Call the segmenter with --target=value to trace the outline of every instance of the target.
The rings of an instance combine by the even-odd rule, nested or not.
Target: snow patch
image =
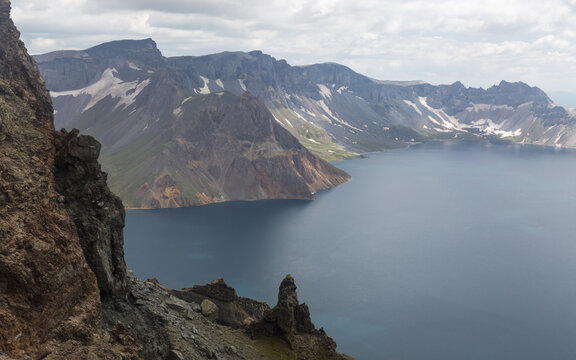
[[[337,92],[340,94],[342,94],[342,91],[346,90],[347,92],[348,88],[347,86],[341,86],[341,87],[337,89]]]
[[[419,101],[424,107],[435,115],[440,121],[440,122],[433,120],[429,114],[428,118],[433,122],[448,129],[455,130],[462,130],[462,126],[463,127],[455,117],[447,115],[443,110],[439,109],[435,109],[427,104],[427,97],[419,97]]]
[[[330,89],[329,88],[322,84],[316,84],[320,91],[320,95],[326,99],[331,99],[332,95],[332,93]]]
[[[471,112],[489,111],[492,110],[514,110],[514,108],[507,105],[502,105],[482,104],[472,104],[472,106],[466,108],[466,111]]]
[[[220,88],[225,89],[224,86],[224,85],[221,79],[216,79],[215,83],[220,87]]]
[[[198,90],[200,94],[210,94],[209,83],[210,80],[202,76],[200,76],[204,83],[203,87]]]
[[[150,78],[140,82],[136,81],[130,82],[125,82],[116,76],[118,73],[115,68],[108,68],[103,73],[100,79],[96,82],[84,88],[75,90],[59,92],[51,92],[52,97],[69,96],[76,97],[80,95],[91,95],[90,101],[82,111],[85,112],[100,101],[109,96],[120,99],[114,109],[122,106],[126,107],[134,103],[137,97],[144,88],[150,84]]]
[[[412,102],[408,100],[403,100],[406,104],[410,106],[421,116],[422,116],[422,113],[415,103]]]
[[[247,91],[247,88],[244,82],[245,82],[245,79],[237,79],[238,82],[240,86],[243,91]]]
[[[143,69],[139,67],[135,64],[131,62],[128,62],[128,67],[134,70],[139,71]]]
[[[484,134],[492,135],[496,135],[502,137],[502,138],[506,137],[510,137],[519,136],[522,134],[522,130],[520,128],[513,131],[506,131],[501,129],[502,123],[498,124],[499,123],[495,123],[490,119],[481,119],[476,121],[472,122],[472,127],[480,129]]]
[[[324,111],[330,118],[329,118],[325,115],[321,115],[324,117],[328,120],[330,121],[331,119],[348,127],[357,131],[361,132],[365,131],[363,130],[353,126],[345,121],[334,115],[323,100],[318,100],[320,101],[316,101],[316,102]]]
[[[180,118],[183,112],[182,106],[177,108],[173,110],[173,115],[179,118]]]
[[[439,122],[430,115],[428,115],[429,120],[438,125],[441,125]]]

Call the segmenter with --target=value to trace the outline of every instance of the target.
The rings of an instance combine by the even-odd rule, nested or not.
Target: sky
[[[259,50],[294,65],[335,62],[345,65],[362,74],[379,80],[421,80],[434,84],[448,84],[459,81],[470,87],[489,87],[503,80],[526,82],[568,102],[567,93],[575,93],[572,107],[576,105],[576,0],[274,0],[12,0],[12,16],[30,53],[37,54],[64,49],[85,49],[111,40],[153,38],[165,56],[202,55],[227,51],[244,51]]]

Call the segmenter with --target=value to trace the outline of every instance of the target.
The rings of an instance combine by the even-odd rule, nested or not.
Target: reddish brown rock
[[[52,343],[73,340],[82,343],[89,343],[100,336],[100,300],[96,279],[87,264],[74,226],[61,202],[61,196],[56,192],[53,173],[55,150],[52,143],[53,125],[53,111],[49,95],[35,63],[27,54],[24,45],[19,40],[19,34],[9,17],[10,2],[6,0],[0,0],[0,111],[0,330],[0,351],[16,357],[37,356],[50,349]]]

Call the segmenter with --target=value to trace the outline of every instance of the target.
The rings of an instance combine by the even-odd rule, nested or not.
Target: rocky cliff
[[[75,227],[68,215],[60,194],[55,190],[56,184],[53,173],[55,153],[53,142],[53,111],[50,98],[35,62],[29,57],[9,16],[10,4],[7,0],[1,0],[0,6],[0,131],[0,349],[13,356],[22,357],[27,354],[41,354],[51,348],[53,344],[69,341],[90,342],[100,336],[100,318],[99,293],[96,279],[85,260]]]
[[[234,290],[218,282],[216,286],[228,295],[219,306],[213,302],[198,303],[176,297],[173,293],[186,293],[167,289],[154,280],[145,281],[135,278],[125,266],[123,255],[123,239],[124,211],[121,201],[107,189],[106,178],[97,161],[101,145],[91,137],[78,134],[77,130],[55,132],[52,123],[53,111],[49,96],[35,62],[29,57],[9,16],[11,4],[6,0],[0,0],[0,103],[0,359],[152,359],[218,359],[307,358],[349,359],[325,344],[334,344],[324,333],[304,334],[305,347],[292,348],[286,338],[273,335],[253,337],[246,325],[260,322],[265,311],[269,309],[265,304],[237,297]],[[252,314],[246,324],[219,325],[212,315],[216,312],[225,314],[230,305],[243,314]],[[218,293],[205,286],[204,295]],[[310,354],[323,354],[315,358]]]

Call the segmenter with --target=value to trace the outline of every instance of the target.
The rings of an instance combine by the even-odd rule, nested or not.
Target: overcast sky
[[[12,16],[29,51],[34,54],[63,49],[84,49],[110,40],[153,38],[165,56],[186,55],[201,55],[225,51],[249,51],[258,49],[279,59],[286,59],[292,66],[334,61],[343,64],[365,75],[382,80],[423,80],[434,84],[451,83],[460,80],[467,86],[486,88],[503,80],[522,81],[550,92],[576,92],[576,0],[276,0],[12,0]]]

